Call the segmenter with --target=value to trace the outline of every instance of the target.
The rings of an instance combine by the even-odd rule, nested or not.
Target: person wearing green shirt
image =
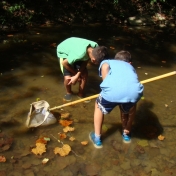
[[[86,67],[89,60],[91,60],[92,63],[97,64],[98,64],[103,60],[108,58],[108,52],[106,47],[104,46],[99,46],[96,42],[89,40],[81,38],[75,37],[71,37],[61,42],[57,47],[57,56],[59,60],[60,64],[60,67],[64,77],[64,84],[66,91],[66,93],[64,97],[64,100],[69,101],[71,101],[72,97],[72,94],[71,85],[76,83],[79,82],[79,88],[78,95],[81,99],[84,95],[84,91],[88,75],[88,72]]]

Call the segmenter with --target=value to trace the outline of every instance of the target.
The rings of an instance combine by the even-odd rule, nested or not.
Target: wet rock
[[[117,176],[117,172],[112,170],[109,170],[105,171],[105,173],[103,173],[103,176]],[[123,176],[120,174],[118,174],[118,176]]]
[[[95,163],[94,164],[86,165],[86,172],[88,176],[97,175],[98,175],[99,172],[101,168],[100,165],[99,165]]]
[[[140,165],[141,163],[141,161],[137,159],[133,159],[133,162],[131,162],[131,166],[135,167]]]
[[[25,170],[24,173],[25,176],[35,176],[34,172],[31,170]]]
[[[119,142],[115,140],[111,140],[111,144],[113,149],[121,153],[123,150],[122,146]]]
[[[15,171],[13,171],[9,173],[8,176],[22,176],[23,174],[19,172]]]
[[[158,170],[154,168],[155,169],[151,169],[152,173],[151,172],[151,176],[160,176],[161,174]]]
[[[160,148],[160,153],[166,156],[170,156],[170,150],[169,150],[166,148]]]
[[[1,172],[0,170],[0,176],[6,176],[6,172],[2,170]]]
[[[123,163],[119,166],[123,169],[126,170],[127,170],[131,168],[130,162],[128,161]]]
[[[22,165],[22,168],[24,169],[28,169],[32,166],[31,165],[30,163],[26,163]]]
[[[135,151],[141,154],[145,153],[145,151],[143,147],[139,145],[137,145],[136,144]]]

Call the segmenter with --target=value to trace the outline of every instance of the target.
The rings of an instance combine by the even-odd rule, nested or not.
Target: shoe
[[[63,100],[67,101],[71,101],[72,99],[72,94],[66,94],[63,99]]]
[[[94,132],[92,132],[89,134],[89,138],[92,142],[95,148],[99,148],[98,149],[103,147],[101,140],[97,140],[96,141]]]
[[[123,133],[122,136],[124,144],[125,143],[130,143],[131,141],[131,134],[130,133],[128,134]]]
[[[89,100],[85,100],[84,103],[88,103],[91,102],[91,99],[87,99]],[[77,95],[78,99],[80,99],[80,100],[84,98],[87,98],[85,97],[81,97]]]

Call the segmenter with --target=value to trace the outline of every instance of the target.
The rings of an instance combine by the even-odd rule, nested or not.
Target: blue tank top
[[[130,64],[124,61],[118,60],[105,60],[101,62],[99,69],[99,75],[101,78],[101,66],[105,63],[109,64],[110,69],[108,73],[108,74],[100,85],[101,90],[102,90],[100,94],[106,100],[111,102],[126,103],[130,102],[135,103],[140,99],[143,94],[143,89],[144,89],[143,85],[139,82],[137,74],[133,66]]]

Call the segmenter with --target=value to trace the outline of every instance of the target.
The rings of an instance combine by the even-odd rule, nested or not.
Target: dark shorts
[[[126,103],[120,103],[114,102],[110,102],[106,100],[100,95],[99,96],[96,100],[96,101],[98,105],[98,106],[102,112],[103,114],[107,114],[111,112],[113,109],[114,108],[117,106],[121,107],[120,108],[123,112],[124,113],[126,114],[130,112],[128,111],[137,103],[130,103],[132,102]]]
[[[77,61],[79,62],[75,62],[72,66],[75,70],[79,70],[81,66],[81,63],[82,65],[83,61]],[[63,75],[66,76],[71,75],[69,76],[73,75],[67,70],[63,67]]]

